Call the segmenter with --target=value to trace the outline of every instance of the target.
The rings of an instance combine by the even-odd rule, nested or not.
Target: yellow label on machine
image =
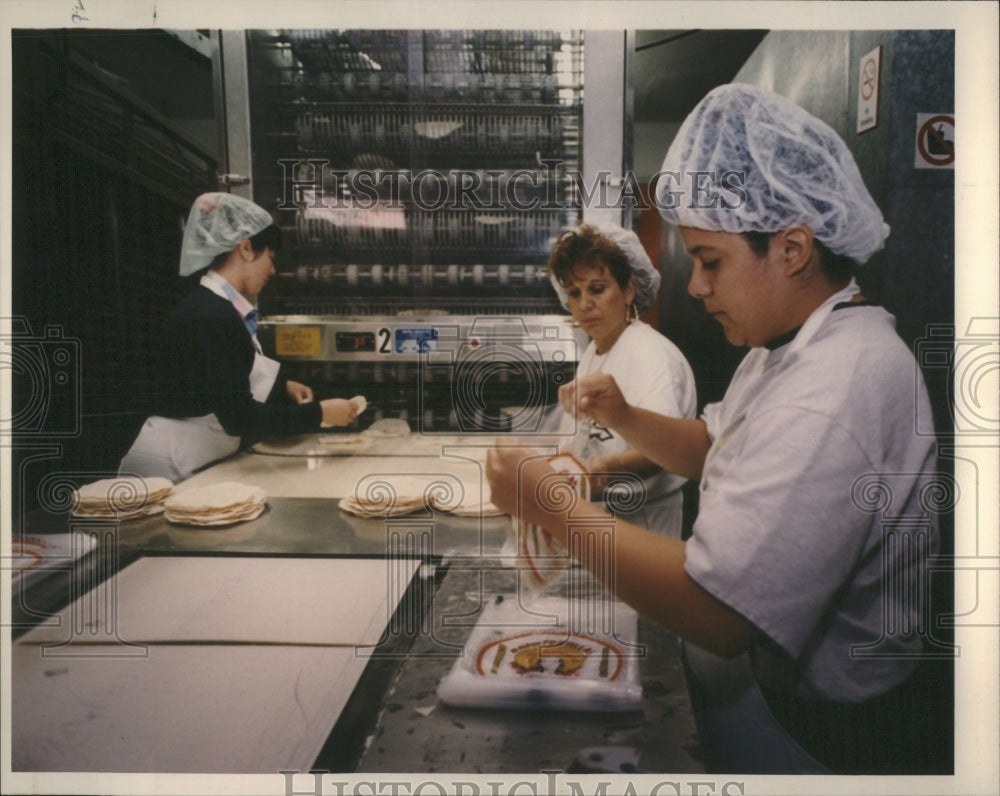
[[[322,341],[321,328],[317,326],[280,326],[275,328],[275,351],[278,356],[317,357],[322,354]]]

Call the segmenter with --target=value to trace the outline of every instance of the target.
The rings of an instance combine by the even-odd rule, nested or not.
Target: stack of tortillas
[[[460,494],[454,495],[432,495],[429,501],[430,506],[439,512],[443,512],[463,517],[500,516],[505,514],[490,501],[488,493],[489,485],[484,485],[485,495],[478,489],[473,490],[467,489]]]
[[[422,477],[417,476],[407,477],[394,476],[384,480],[368,481],[364,484],[359,484],[354,493],[341,499],[340,509],[362,517],[384,517],[408,514],[428,508],[458,516],[498,516],[502,513],[479,488],[463,484],[457,487],[453,482],[437,480],[434,476]]]
[[[221,526],[254,519],[262,513],[266,506],[266,493],[258,487],[232,482],[221,482],[208,486],[184,490],[173,495],[164,503],[166,520],[174,523],[199,526]]]
[[[127,519],[159,513],[164,510],[163,502],[173,491],[174,485],[169,479],[158,477],[143,478],[131,476],[123,476],[114,478],[99,480],[82,486],[74,490],[73,516],[78,517]]]
[[[410,434],[411,430],[408,423],[400,418],[385,418],[375,422],[365,430],[364,434],[378,438],[389,438],[404,437]]]
[[[370,481],[362,488],[361,483],[355,493],[342,498],[339,505],[342,510],[361,517],[382,517],[408,514],[422,509],[428,504],[425,495],[428,485],[427,479],[394,476],[390,479]]]

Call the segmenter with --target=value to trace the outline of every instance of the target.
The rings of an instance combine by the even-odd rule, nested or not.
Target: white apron
[[[147,477],[165,477],[176,483],[189,477],[194,471],[237,452],[241,438],[227,434],[213,412],[205,416],[179,419],[151,416],[145,422],[136,440],[120,463],[119,473]],[[250,377],[250,388],[254,399],[260,402],[266,400],[276,380],[281,364],[257,351]]]

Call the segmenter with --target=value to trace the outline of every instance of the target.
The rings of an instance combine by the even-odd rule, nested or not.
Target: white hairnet
[[[634,302],[639,313],[645,312],[655,301],[661,282],[661,275],[654,267],[638,236],[632,231],[611,223],[589,224],[600,235],[615,244],[627,258],[635,291]],[[550,279],[563,307],[567,307],[568,299],[565,289],[554,275],[550,275]]]
[[[656,186],[656,200],[662,216],[670,223],[713,231],[774,233],[802,223],[830,250],[861,264],[882,248],[890,230],[863,181],[852,154],[836,131],[785,97],[747,84],[726,84],[711,91],[686,118],[667,153]]]
[[[180,258],[180,276],[186,276],[207,267],[217,255],[230,251],[242,240],[253,236],[272,224],[273,220],[268,212],[248,199],[227,193],[204,193],[194,201],[185,227]]]

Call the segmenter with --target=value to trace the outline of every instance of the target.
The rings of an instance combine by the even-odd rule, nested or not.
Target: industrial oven
[[[540,429],[559,386],[571,378],[586,341],[572,326],[549,282],[545,266],[550,245],[562,230],[584,220],[622,220],[622,212],[604,190],[625,172],[629,93],[624,33],[520,30],[324,30],[223,31],[214,38],[224,166],[220,181],[271,211],[285,232],[276,276],[261,297],[261,344],[289,368],[291,377],[313,386],[318,396],[364,394],[370,403],[362,424],[394,416],[425,432],[528,432]]]

